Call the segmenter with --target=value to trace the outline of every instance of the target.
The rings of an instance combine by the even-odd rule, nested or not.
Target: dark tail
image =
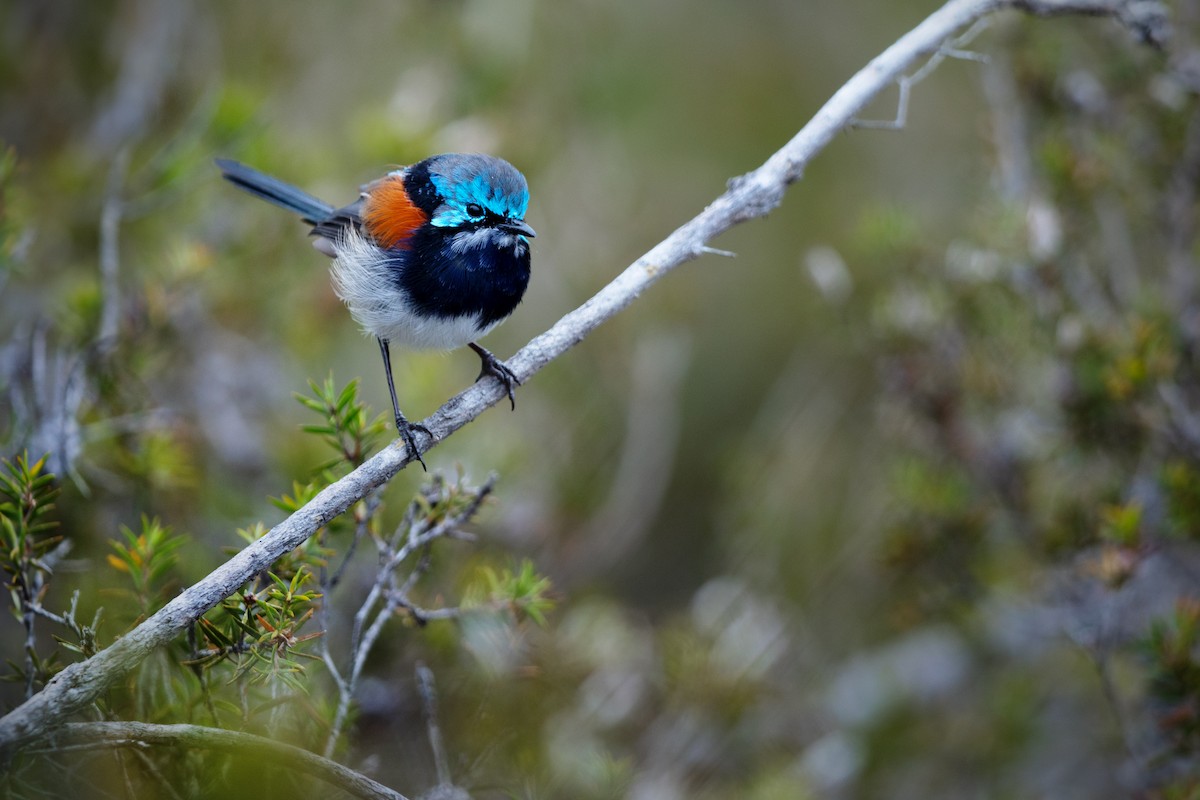
[[[271,203],[300,215],[306,222],[315,225],[329,218],[336,208],[291,185],[235,161],[224,159],[215,159],[215,163],[221,170],[224,178],[245,191]]]

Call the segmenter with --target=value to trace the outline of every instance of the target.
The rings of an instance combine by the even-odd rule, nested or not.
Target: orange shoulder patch
[[[410,202],[401,176],[392,176],[376,182],[369,189],[361,214],[365,230],[378,244],[385,247],[407,249],[410,235],[428,220],[426,214]]]

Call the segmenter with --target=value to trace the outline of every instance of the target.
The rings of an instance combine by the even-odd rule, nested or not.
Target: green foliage
[[[1102,524],[1100,535],[1102,539],[1123,547],[1132,548],[1139,544],[1143,525],[1143,511],[1141,505],[1137,503],[1130,503],[1123,505],[1111,505],[1101,508]]]
[[[298,402],[324,418],[322,423],[303,426],[306,432],[318,435],[338,453],[339,457],[323,466],[322,470],[331,468],[342,461],[352,468],[360,465],[369,453],[375,450],[386,431],[386,420],[382,414],[372,419],[367,408],[358,398],[358,380],[352,380],[339,390],[335,386],[332,374],[321,385],[311,380],[309,384],[313,397],[295,394]]]
[[[518,623],[527,618],[543,627],[547,624],[546,615],[555,605],[550,596],[551,584],[550,579],[538,574],[532,561],[524,558],[516,571],[506,567],[498,571],[486,566],[481,569],[488,604],[506,609]],[[464,605],[479,604],[479,600],[464,601]]]
[[[127,577],[132,587],[127,596],[132,597],[138,606],[141,619],[157,610],[168,590],[167,580],[171,578],[178,561],[176,552],[186,541],[185,537],[172,534],[170,528],[161,524],[158,519],[142,516],[140,529],[137,533],[122,524],[120,531],[124,541],[110,540],[109,544],[115,552],[108,555],[107,560],[110,566]]]
[[[333,552],[324,544],[330,533],[344,531],[348,526],[348,522],[340,517],[331,521],[299,546],[281,556],[271,567],[274,572],[288,580],[305,569],[322,569]],[[277,498],[271,498],[272,504],[289,515],[304,507],[323,487],[315,482],[303,484],[294,481],[292,495],[284,494]],[[249,528],[238,529],[237,534],[246,544],[256,541],[269,531],[260,521]]]
[[[24,665],[8,660],[12,672],[6,679],[24,683],[28,697],[35,685],[45,684],[61,667],[56,652],[45,658],[38,653],[34,633],[36,614],[41,611],[48,580],[53,573],[53,566],[46,559],[62,538],[48,533],[58,525],[45,517],[54,509],[53,499],[59,492],[53,475],[45,470],[47,455],[31,463],[27,453],[12,460],[0,459],[0,530],[3,536],[3,558],[0,565],[5,573],[11,612],[25,629]]]
[[[1177,752],[1184,755],[1190,755],[1200,748],[1200,599],[1180,600],[1171,619],[1158,622],[1153,626],[1143,648],[1151,670],[1149,685],[1152,697],[1161,707],[1158,716],[1159,727],[1166,733]]]
[[[253,683],[262,684],[278,680],[297,693],[308,692],[308,685],[301,680],[303,670],[299,658],[318,658],[304,651],[304,644],[321,635],[317,632],[302,634],[302,629],[312,619],[319,595],[309,570],[301,566],[288,582],[271,572],[256,590],[247,588],[223,601],[220,607],[200,620],[199,629],[207,646],[196,653],[188,663],[207,668],[229,661],[234,669],[228,680],[233,683],[246,679]]]
[[[1085,447],[1099,446],[1115,453],[1133,453],[1145,441],[1142,408],[1146,402],[1153,402],[1150,393],[1155,386],[1174,375],[1179,365],[1178,346],[1164,329],[1162,321],[1132,316],[1127,331],[1093,332],[1082,345],[1070,364],[1073,379],[1072,390],[1065,400],[1064,410],[1080,444]]]
[[[1152,102],[1143,88],[1118,81],[1091,99],[1107,108],[1114,125],[1062,108],[1061,86],[1045,80],[1031,46],[1017,49],[1017,74],[1030,115],[1030,143],[1031,166],[1051,195],[1043,199],[1036,188],[1017,198],[1018,209],[1034,215],[1043,200],[1054,208],[1059,248],[1035,255],[1026,244],[1033,226],[1011,225],[1012,209],[982,206],[971,246],[955,243],[944,253],[916,251],[909,242],[934,238],[934,233],[871,240],[875,256],[903,267],[871,292],[872,334],[887,392],[880,404],[893,441],[883,567],[893,589],[888,618],[898,631],[948,624],[969,642],[996,632],[987,622],[994,606],[1016,593],[1035,605],[1061,602],[1055,591],[1089,598],[1069,607],[1067,624],[1101,631],[1079,642],[1095,663],[1109,694],[1090,697],[1091,704],[1134,719],[1113,738],[1133,738],[1132,728],[1162,731],[1176,759],[1176,771],[1159,773],[1150,761],[1128,760],[1157,798],[1193,793],[1200,751],[1198,731],[1196,603],[1185,596],[1170,619],[1114,626],[1092,603],[1110,610],[1174,599],[1182,584],[1163,575],[1192,575],[1200,510],[1200,461],[1196,445],[1195,294],[1190,278],[1168,265],[1180,257],[1165,229],[1163,178],[1180,169],[1179,115]],[[914,701],[868,725],[874,777],[904,772],[905,744],[921,734],[897,730],[932,714]],[[985,711],[992,737],[1011,729],[1018,745],[1040,724],[1029,696],[1001,714],[998,706]],[[1022,674],[1017,665],[982,671],[998,687]],[[1123,682],[1113,678],[1140,656],[1149,669]],[[1018,757],[1020,747],[991,747],[991,764]],[[951,726],[959,708],[936,711],[937,724]],[[1128,137],[1147,135],[1155,144],[1131,149]],[[1194,242],[1184,263],[1194,271]]]
[[[48,455],[31,463],[27,453],[11,460],[0,458],[0,498],[0,527],[3,531],[5,552],[5,570],[12,576],[23,575],[32,568],[49,574],[49,568],[38,562],[39,558],[60,541],[60,537],[44,535],[57,526],[56,522],[44,518],[54,507],[52,500],[59,492],[54,475],[44,471]]]
[[[200,643],[191,650],[186,663],[207,670],[226,664],[233,669],[226,680],[230,683],[269,686],[278,683],[299,694],[308,693],[312,680],[304,676],[303,660],[320,659],[308,651],[310,643],[323,632],[303,632],[315,615],[323,596],[317,576],[325,574],[335,550],[326,544],[329,534],[347,530],[351,524],[338,517],[300,545],[279,558],[260,579],[243,587],[198,621]],[[332,481],[332,471],[340,465],[359,466],[385,429],[380,419],[370,422],[371,412],[357,397],[357,380],[338,389],[331,376],[322,384],[310,381],[313,397],[296,395],[301,404],[323,417],[322,424],[303,427],[337,454],[317,470]],[[271,499],[272,504],[289,516],[305,506],[322,490],[323,484],[312,481],[305,483],[293,482],[292,491]],[[269,533],[261,522],[236,532],[249,545]],[[369,525],[372,520],[359,518],[358,522]]]
[[[1167,462],[1163,467],[1161,475],[1161,482],[1167,497],[1172,532],[1181,537],[1200,541],[1200,468],[1184,459],[1176,459]]]
[[[183,721],[256,730],[310,746],[329,734],[335,716],[341,726],[354,715],[325,698],[324,666],[341,660],[321,642],[327,631],[313,628],[319,611],[330,619],[328,592],[337,585],[362,538],[393,554],[378,566],[380,587],[388,586],[392,570],[413,558],[401,595],[378,611],[381,623],[405,608],[415,618],[458,618],[459,607],[421,611],[406,595],[431,568],[430,552],[437,539],[463,535],[458,528],[473,519],[491,492],[492,480],[479,488],[470,486],[460,471],[454,482],[434,473],[410,501],[405,518],[390,537],[379,533],[382,498],[375,494],[356,506],[351,519],[334,520],[198,620],[187,637],[143,663],[127,691],[113,693],[102,703],[107,714],[164,722]],[[60,647],[45,656],[30,646],[23,664],[12,663],[5,680],[26,682],[31,691],[62,668],[61,654],[88,657],[100,647],[95,631],[99,615],[89,627],[75,621],[78,592],[66,614],[53,614],[40,605],[53,569],[41,559],[61,540],[50,533],[55,524],[49,517],[58,488],[45,470],[46,458],[34,462],[23,456],[2,462],[0,516],[13,610],[31,632],[34,616],[44,616],[75,634],[72,640],[55,636]],[[189,540],[154,516],[142,515],[138,529],[122,526],[109,545],[106,593],[130,603],[135,624],[162,607],[179,578],[180,551]],[[319,469],[323,480],[332,480],[334,472],[359,465],[383,434],[383,425],[357,397],[357,380],[338,388],[330,377],[324,384],[310,383],[314,396],[301,402],[322,417],[322,424],[306,426],[305,431],[336,455]],[[472,583],[482,600],[469,610],[513,627],[528,619],[543,627],[551,605],[549,581],[527,559],[514,568],[481,567]],[[301,509],[322,490],[322,480],[295,483],[271,503],[287,515]],[[154,755],[159,774],[185,776],[202,761],[172,759],[170,752]],[[269,533],[266,524],[256,523],[236,531],[243,543],[250,545]]]
[[[467,484],[460,468],[457,473],[454,481],[449,481],[439,473],[435,473],[412,498],[409,509],[416,519],[421,520],[424,527],[433,527],[474,512],[491,493],[490,482],[477,490]]]

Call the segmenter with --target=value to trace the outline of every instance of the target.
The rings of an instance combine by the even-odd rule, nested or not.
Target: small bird
[[[425,426],[409,422],[399,409],[392,372],[389,345],[418,349],[454,349],[467,344],[481,359],[480,379],[490,374],[502,383],[515,410],[514,385],[520,384],[513,370],[476,342],[508,317],[520,302],[530,280],[531,264],[529,240],[537,234],[524,220],[530,195],[524,176],[508,162],[486,154],[438,154],[362,186],[358,200],[338,208],[282,181],[232,160],[216,159],[224,178],[248,193],[293,212],[312,227],[314,248],[333,259],[332,277],[335,290],[364,331],[376,337],[384,363],[398,433],[424,467],[414,433],[432,436]]]

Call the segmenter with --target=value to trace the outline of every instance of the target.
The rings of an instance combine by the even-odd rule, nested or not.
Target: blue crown
[[[522,220],[528,208],[529,192],[525,177],[507,161],[484,154],[443,154],[429,159],[426,164],[430,181],[446,203],[431,217],[430,224],[440,227],[455,227],[481,220],[481,215],[469,215],[466,208],[473,204],[481,207],[485,213],[508,219]]]

